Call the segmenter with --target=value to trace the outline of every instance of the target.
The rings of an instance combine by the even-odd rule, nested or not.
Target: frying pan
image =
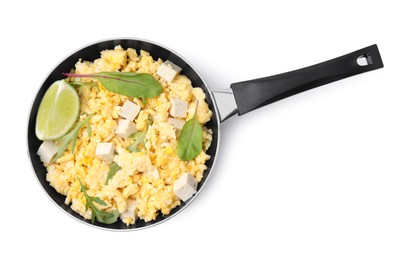
[[[170,49],[153,42],[141,39],[125,38],[122,39],[113,39],[97,42],[78,50],[67,57],[54,68],[45,79],[37,93],[32,105],[28,123],[28,151],[33,169],[40,184],[53,202],[69,215],[81,222],[101,228],[111,230],[137,230],[155,225],[170,219],[192,202],[202,189],[210,176],[213,166],[216,161],[221,134],[220,129],[220,123],[236,114],[241,115],[263,106],[301,92],[335,81],[358,74],[384,67],[377,46],[373,45],[325,62],[297,70],[273,76],[231,84],[231,89],[225,90],[210,90],[203,79],[188,61]],[[214,114],[206,126],[213,130],[213,141],[207,152],[212,158],[206,162],[208,169],[204,172],[202,181],[198,184],[197,193],[187,201],[174,209],[166,216],[159,215],[156,220],[148,222],[139,219],[134,225],[127,226],[119,220],[115,224],[108,225],[97,222],[93,224],[72,210],[69,205],[64,204],[65,197],[54,190],[46,180],[46,170],[36,153],[41,143],[35,135],[35,127],[36,117],[40,103],[46,91],[54,81],[64,78],[62,73],[70,70],[80,58],[90,61],[98,59],[101,51],[107,49],[113,49],[116,45],[120,45],[124,48],[131,48],[148,51],[156,61],[160,57],[163,61],[168,60],[182,68],[181,74],[186,75],[192,82],[193,86],[202,88],[206,95],[206,100]]]

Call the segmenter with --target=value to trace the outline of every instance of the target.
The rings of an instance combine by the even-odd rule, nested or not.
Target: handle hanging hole
[[[373,63],[372,60],[371,55],[367,53],[367,54],[362,55],[357,58],[357,64],[360,66],[367,66],[372,64]]]

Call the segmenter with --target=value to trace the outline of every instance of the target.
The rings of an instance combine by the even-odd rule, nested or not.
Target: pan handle
[[[378,49],[376,44],[330,60],[297,70],[272,76],[243,82],[233,83],[231,86],[238,109],[238,114],[242,115],[253,110],[282,99],[311,89],[323,85],[348,77],[358,74],[381,68],[384,66]]]

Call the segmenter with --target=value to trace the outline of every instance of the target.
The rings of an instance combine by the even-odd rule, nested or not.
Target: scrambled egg
[[[128,97],[113,93],[105,89],[97,80],[89,78],[80,78],[85,82],[93,81],[98,83],[98,87],[83,86],[80,93],[81,109],[80,121],[84,119],[87,114],[93,114],[90,124],[92,132],[90,137],[85,128],[81,130],[78,136],[74,153],[69,148],[56,162],[47,166],[47,181],[60,193],[66,196],[65,204],[71,204],[72,209],[87,219],[91,219],[91,209],[85,210],[86,201],[76,177],[79,177],[88,188],[88,194],[102,199],[108,205],[104,206],[96,204],[99,209],[110,211],[117,210],[120,214],[127,211],[129,203],[133,202],[136,207],[138,218],[147,221],[155,220],[158,214],[168,215],[173,208],[180,205],[180,200],[173,192],[173,184],[183,173],[190,172],[198,182],[202,179],[203,173],[206,168],[205,162],[211,157],[205,153],[210,145],[212,137],[212,131],[203,126],[203,151],[192,161],[181,161],[176,152],[177,143],[179,132],[168,121],[170,105],[170,98],[178,98],[188,102],[188,117],[184,120],[190,120],[195,110],[196,100],[199,101],[197,116],[199,123],[204,124],[210,120],[212,113],[205,100],[205,95],[202,89],[192,87],[191,81],[185,75],[177,75],[170,84],[156,75],[156,71],[162,60],[155,61],[148,52],[141,50],[139,56],[135,50],[130,48],[126,50],[117,45],[114,50],[105,50],[101,52],[101,57],[93,62],[79,60],[75,66],[76,73],[83,74],[107,71],[138,72],[149,73],[163,85],[163,91],[161,95],[155,98],[149,99],[144,103],[142,99]],[[148,129],[145,142],[145,146],[140,152],[132,153],[125,149],[134,141],[129,138],[122,138],[114,134],[117,127],[121,106],[128,99],[141,106],[140,113],[134,121],[139,131],[145,130],[148,118],[152,116],[153,122]],[[117,153],[114,160],[121,168],[105,186],[105,181],[110,168],[108,164],[96,157],[96,145],[101,142],[113,142]],[[128,216],[121,220],[128,225],[133,224],[134,220]]]

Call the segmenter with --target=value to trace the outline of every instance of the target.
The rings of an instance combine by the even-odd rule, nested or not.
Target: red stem
[[[64,76],[69,77],[97,77],[100,75],[88,74],[80,74],[66,73],[62,73]]]

